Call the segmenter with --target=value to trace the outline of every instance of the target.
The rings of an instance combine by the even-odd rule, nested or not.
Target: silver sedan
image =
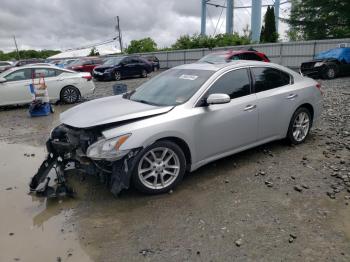
[[[276,64],[242,60],[226,64],[189,64],[176,67],[162,73],[143,84],[136,90],[123,95],[103,98],[81,104],[61,114],[61,125],[54,129],[48,142],[49,156],[40,171],[33,178],[30,189],[43,192],[49,187],[42,187],[47,178],[45,166],[49,168],[52,161],[57,165],[71,161],[79,162],[79,168],[90,174],[98,174],[104,178],[112,193],[117,194],[123,189],[128,188],[131,180],[137,189],[146,193],[164,193],[175,187],[182,179],[186,171],[193,171],[212,161],[274,140],[287,139],[294,144],[299,144],[305,141],[313,124],[319,119],[322,103],[322,95],[319,84],[312,79],[304,77],[289,69]],[[61,173],[56,175],[65,178],[64,164]]]

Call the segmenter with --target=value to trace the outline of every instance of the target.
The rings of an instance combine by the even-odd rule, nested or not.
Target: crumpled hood
[[[122,95],[113,96],[97,99],[83,103],[60,114],[60,121],[64,124],[78,128],[87,128],[105,124],[114,123],[121,121],[128,120],[160,114],[165,113],[171,110],[173,106],[162,107],[150,105],[122,98]]]

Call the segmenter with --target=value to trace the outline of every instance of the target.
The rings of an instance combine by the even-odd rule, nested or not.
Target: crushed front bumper
[[[116,196],[124,189],[129,188],[130,183],[130,179],[134,164],[134,159],[139,149],[132,150],[126,155],[115,161],[107,161],[103,160],[95,161],[86,156],[86,151],[89,146],[96,141],[101,134],[98,129],[93,129],[87,130],[74,128],[62,125],[54,129],[51,134],[49,139],[46,143],[48,154],[46,160],[42,163],[37,172],[32,178],[29,186],[31,192],[35,193],[40,196],[51,197],[66,196],[64,195],[73,196],[75,191],[67,185],[68,171],[74,170],[73,174],[90,175],[96,175],[110,190]]]

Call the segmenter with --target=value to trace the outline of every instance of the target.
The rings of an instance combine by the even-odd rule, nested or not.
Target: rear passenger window
[[[250,69],[254,77],[255,81],[255,91],[256,93],[260,92],[279,87],[290,84],[290,75],[284,72],[277,69],[267,67],[263,67],[259,68],[255,67]]]
[[[222,93],[227,94],[229,95],[231,99],[240,97],[251,94],[250,93],[250,80],[248,75],[248,71],[245,69],[240,69],[232,71],[231,71],[222,76],[212,85],[207,94],[208,97],[211,94],[218,93]]]

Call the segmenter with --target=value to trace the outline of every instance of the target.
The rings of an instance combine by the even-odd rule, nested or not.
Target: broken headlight
[[[87,156],[92,159],[95,160],[103,160],[114,161],[119,159],[126,155],[130,150],[119,150],[120,148],[131,135],[132,134],[127,134],[115,138],[109,139],[102,139],[100,140],[88,147],[87,152]]]

